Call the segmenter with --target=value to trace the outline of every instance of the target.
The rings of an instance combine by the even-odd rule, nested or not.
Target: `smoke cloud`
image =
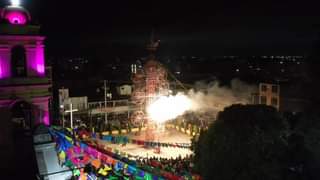
[[[257,87],[248,84],[237,79],[233,79],[230,84],[230,86],[221,86],[219,81],[215,81],[208,84],[205,84],[201,82],[196,83],[196,88],[189,91],[187,95],[192,101],[193,105],[191,111],[220,111],[224,109],[224,108],[233,104],[247,104],[251,102],[252,94],[257,91]]]
[[[201,82],[196,83],[195,88],[186,93],[179,93],[173,96],[163,96],[158,99],[147,107],[147,112],[149,117],[155,121],[161,123],[185,114],[192,114],[192,117],[186,118],[192,121],[194,120],[204,122],[208,122],[215,119],[218,112],[223,110],[224,108],[233,104],[247,104],[251,102],[252,94],[254,92],[256,92],[257,87],[249,85],[237,79],[231,80],[230,86],[221,86],[219,81],[215,81],[208,84]]]
[[[232,105],[233,104],[250,104],[252,100],[252,93],[257,92],[257,86],[250,85],[238,79],[233,79],[228,86],[222,86],[219,81],[214,81],[209,83],[199,82],[195,83],[195,88],[189,91],[186,95],[191,101],[192,105],[188,112],[189,115],[187,119],[193,121],[195,120],[203,125],[208,123],[216,119],[218,112],[223,111],[224,108]],[[189,116],[191,112],[192,116]]]

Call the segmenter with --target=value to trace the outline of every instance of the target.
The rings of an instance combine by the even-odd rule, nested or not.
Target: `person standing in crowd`
[[[62,150],[58,153],[59,161],[59,165],[62,166],[64,165],[66,158],[66,153]]]

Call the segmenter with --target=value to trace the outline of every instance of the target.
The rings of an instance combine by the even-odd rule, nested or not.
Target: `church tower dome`
[[[25,9],[22,7],[8,6],[4,8],[1,13],[1,18],[7,20],[10,24],[17,25],[25,25],[29,22],[31,21],[31,17],[29,12]]]
[[[1,10],[0,18],[7,21],[9,24],[16,25],[24,25],[28,24],[31,20],[31,17],[29,12],[24,8],[19,5],[19,0],[12,0],[12,5],[6,7]]]

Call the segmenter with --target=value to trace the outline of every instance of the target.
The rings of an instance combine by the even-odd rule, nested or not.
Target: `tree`
[[[198,143],[195,147],[195,162],[197,167],[204,179],[233,180],[257,180],[282,180],[286,169],[285,155],[287,151],[287,145],[288,127],[286,123],[275,109],[271,107],[260,105],[232,105],[219,113],[216,121],[209,127],[208,131],[199,137]]]
[[[312,110],[301,114],[303,115],[298,115],[296,123],[293,127],[292,132],[289,139],[289,151],[288,158],[289,166],[291,171],[290,175],[296,179],[311,180],[318,180],[320,176],[319,174],[320,168],[320,114],[317,110],[313,111]]]

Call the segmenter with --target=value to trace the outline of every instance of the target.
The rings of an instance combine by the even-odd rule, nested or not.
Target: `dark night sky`
[[[161,55],[262,55],[295,54],[302,55],[310,53],[320,31],[320,13],[318,5],[310,2],[286,0],[276,1],[225,1],[220,0],[208,2],[194,1],[167,1],[159,0],[155,1],[111,0],[104,1],[46,0],[22,0],[25,7],[29,9],[35,20],[42,24],[42,33],[47,36],[48,56],[89,55],[103,56],[107,54],[113,56],[133,56],[144,56],[144,47],[153,26],[156,30],[157,37],[161,40]],[[2,7],[5,2],[1,1]]]

